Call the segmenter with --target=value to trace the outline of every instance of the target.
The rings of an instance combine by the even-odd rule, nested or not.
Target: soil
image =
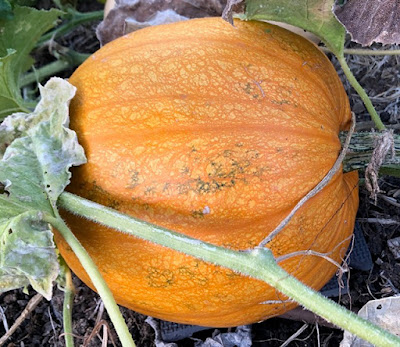
[[[342,296],[340,300],[342,305],[357,311],[369,300],[396,295],[400,293],[400,262],[389,249],[387,241],[400,236],[400,179],[383,175],[380,179],[380,187],[382,191],[378,196],[376,205],[363,185],[360,190],[360,205],[358,217],[373,260],[373,268],[369,272],[351,269],[349,280],[350,293]],[[348,61],[354,73],[373,100],[378,112],[386,124],[398,131],[400,127],[400,97],[394,86],[400,86],[399,57],[348,56]],[[113,328],[98,296],[76,278],[74,278],[76,289],[73,312],[73,329],[76,345],[91,346],[120,345]],[[19,326],[15,332],[6,342],[4,346],[64,346],[62,323],[62,312],[63,292],[55,287],[53,299],[49,302],[43,299]],[[254,346],[280,346],[304,326],[305,322],[278,318],[252,325],[252,341]],[[0,295],[0,336],[4,335],[6,328],[14,323],[35,293],[32,291],[25,293],[20,289]],[[343,335],[340,330],[309,323],[306,328],[295,338],[291,340],[289,346],[338,346]],[[72,33],[58,40],[58,43],[82,52],[94,52],[99,46],[94,33],[97,22],[80,27]],[[146,317],[129,310],[121,308],[131,333],[138,347],[155,346],[155,335],[153,330],[145,321]],[[371,127],[370,119],[359,98],[345,80],[344,82],[360,129]],[[102,5],[95,1],[81,1],[80,10],[85,11],[101,9]],[[54,59],[45,49],[35,52],[35,59],[43,64]],[[193,337],[204,340],[215,333],[214,328],[193,334]],[[193,346],[195,341],[191,338],[177,342],[178,346]],[[40,1],[37,6],[41,8],[47,8],[52,5],[50,1]],[[60,77],[67,77],[73,71],[65,71]],[[85,36],[85,41],[77,39]],[[348,46],[356,46],[349,42]],[[229,329],[219,329],[224,332]]]

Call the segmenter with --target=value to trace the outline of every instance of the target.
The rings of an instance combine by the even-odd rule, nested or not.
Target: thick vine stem
[[[75,288],[72,281],[72,275],[70,269],[66,266],[66,284],[64,290],[63,314],[64,337],[65,341],[65,347],[74,347],[74,344],[72,330],[72,309],[74,296],[75,292]]]
[[[256,248],[248,252],[235,251],[204,242],[136,219],[91,201],[79,197],[70,193],[65,192],[60,195],[58,202],[59,206],[71,212],[120,231],[201,259],[208,262],[225,267],[237,272],[263,281],[271,285],[290,298],[332,323],[377,346],[394,346],[400,345],[400,338],[358,316],[312,290],[282,269],[277,263],[270,250],[266,248]]]
[[[343,170],[346,172],[357,170],[364,173],[371,162],[376,146],[376,141],[377,137],[381,136],[381,133],[375,132],[355,132],[352,137],[349,148],[343,163]],[[382,160],[379,171],[380,174],[388,174],[393,176],[400,177],[400,135],[391,132],[391,156],[380,156]],[[340,135],[342,141],[344,141],[345,134]]]
[[[354,88],[361,98],[372,119],[374,122],[377,129],[381,131],[385,129],[385,126],[380,118],[373,105],[369,97],[363,88],[356,79],[351,71],[343,54],[337,54],[336,56],[341,66],[343,71],[352,87]]]
[[[30,84],[30,83],[39,82],[48,77],[56,75],[56,74],[69,68],[73,68],[83,63],[89,56],[88,54],[79,53],[65,47],[60,47],[59,56],[58,60],[55,61],[40,68],[34,70],[28,73],[21,77],[20,82],[20,87],[22,88]]]
[[[71,19],[52,31],[49,32],[41,37],[36,47],[39,47],[49,40],[54,39],[68,32],[77,26],[87,22],[99,20],[103,19],[104,11],[100,10],[101,11],[95,11],[91,12],[83,13],[76,11],[71,11],[70,13]]]
[[[123,346],[126,347],[135,347],[135,344],[129,331],[122,315],[116,303],[110,290],[101,275],[97,267],[77,238],[73,234],[69,228],[61,218],[62,217],[54,217],[44,213],[43,220],[51,225],[58,230],[75,254],[88,274],[92,282],[102,299],[112,322]]]

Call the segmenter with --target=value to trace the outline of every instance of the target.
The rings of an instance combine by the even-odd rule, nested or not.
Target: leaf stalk
[[[343,54],[335,54],[341,66],[343,71],[352,87],[354,88],[362,100],[371,117],[374,122],[377,129],[381,131],[385,130],[386,128],[375,109],[369,97],[363,88],[359,83],[351,71]]]
[[[39,47],[48,41],[59,37],[67,33],[77,26],[89,22],[103,19],[104,14],[104,10],[82,13],[74,10],[70,12],[71,19],[55,29],[42,36],[35,47]]]
[[[72,277],[71,270],[65,265],[66,271],[65,275],[66,279],[66,283],[64,291],[63,314],[63,323],[64,331],[65,347],[74,347],[74,344],[72,330],[72,313],[73,301],[75,292],[75,288],[72,281]]]

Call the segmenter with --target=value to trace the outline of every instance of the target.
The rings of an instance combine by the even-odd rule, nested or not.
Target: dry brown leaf
[[[211,16],[220,16],[226,4],[226,0],[116,0],[115,6],[110,11],[105,19],[99,26],[96,33],[102,45],[115,39],[123,35],[150,25],[163,24],[191,18],[197,18]],[[106,1],[109,5],[110,0]]]
[[[400,296],[393,296],[377,300],[372,300],[363,306],[358,313],[359,316],[387,330],[396,335],[400,335],[399,313],[400,311]],[[371,343],[365,341],[345,331],[343,339],[339,347],[374,347]]]
[[[369,46],[374,42],[385,44],[400,44],[400,2],[397,0],[376,0],[372,1],[358,0],[349,0],[344,6],[335,6],[335,14],[340,22],[344,25],[352,37],[352,40],[365,46]]]

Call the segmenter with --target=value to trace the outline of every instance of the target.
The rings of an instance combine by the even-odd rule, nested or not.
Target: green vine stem
[[[48,77],[53,76],[64,70],[78,66],[84,62],[90,55],[88,54],[80,53],[64,47],[60,53],[60,58],[57,60],[38,69],[34,69],[33,71],[28,73],[21,77],[20,82],[20,87],[22,88],[32,83],[37,82],[39,83],[43,80]]]
[[[75,288],[72,281],[72,277],[70,269],[66,265],[66,275],[65,273],[66,280],[66,284],[64,290],[63,314],[63,323],[64,331],[65,347],[74,347],[73,335],[72,330],[72,313],[73,301],[75,292]]]
[[[398,55],[400,55],[400,50],[398,49],[377,50],[369,49],[354,49],[344,48],[342,53],[349,55],[356,55],[377,56]],[[332,52],[328,47],[324,47],[323,46],[319,47],[323,52],[328,53],[332,53]]]
[[[381,120],[372,103],[366,92],[356,79],[351,71],[343,54],[337,54],[336,56],[343,70],[343,71],[352,87],[354,88],[361,98],[375,124],[376,128],[381,131],[385,130],[385,126]]]
[[[104,10],[82,13],[75,10],[71,10],[69,13],[71,19],[63,24],[57,28],[49,32],[41,37],[36,46],[39,47],[49,40],[54,39],[67,33],[77,26],[88,22],[102,20],[104,15]]]
[[[363,49],[344,49],[343,53],[345,54],[354,55],[360,55],[377,56],[396,55],[400,55],[400,50],[381,50]]]
[[[343,162],[343,170],[347,172],[355,170],[364,171],[371,160],[372,153],[374,149],[375,138],[377,134],[372,132],[354,132],[350,142],[348,151]],[[380,170],[381,174],[390,174],[397,177],[400,176],[400,134],[393,134],[394,144],[393,149],[394,151],[393,158],[389,155],[385,160]],[[346,133],[342,133],[340,136],[342,142],[344,142]]]
[[[205,261],[231,269],[239,273],[264,281],[274,287],[287,296],[332,323],[377,346],[400,346],[400,338],[365,320],[309,288],[279,267],[270,250],[266,248],[258,248],[245,252],[235,251],[213,245],[133,218],[101,205],[69,193],[63,192],[58,201],[59,206],[73,213],[107,226],[143,239],[201,259]]]
[[[88,274],[92,282],[103,301],[111,320],[113,323],[120,340],[124,347],[135,347],[135,344],[129,331],[122,315],[116,303],[110,290],[104,280],[97,267],[79,241],[78,241],[64,221],[59,216],[55,217],[48,214],[43,214],[43,220],[57,229],[71,248]]]

